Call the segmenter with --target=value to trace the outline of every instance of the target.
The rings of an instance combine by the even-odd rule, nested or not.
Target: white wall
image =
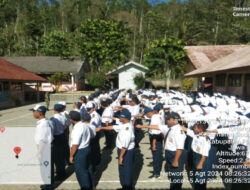
[[[145,72],[142,71],[132,67],[131,67],[126,70],[120,73],[119,74],[119,89],[134,89],[132,90],[136,89],[136,85],[135,85],[133,80],[136,74],[139,73],[143,73],[141,74],[145,75]]]

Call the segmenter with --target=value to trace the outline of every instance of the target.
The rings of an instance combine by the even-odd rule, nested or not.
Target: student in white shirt
[[[73,104],[73,108],[75,112],[76,111],[80,112],[80,111],[82,108],[82,103],[80,102],[76,102]]]
[[[151,178],[159,178],[162,167],[162,150],[163,136],[160,130],[158,130],[152,129],[154,130],[149,130],[149,135],[151,148],[152,152],[153,160],[153,170],[154,168],[153,175],[149,177]],[[151,119],[150,124],[151,125],[163,125],[161,118],[159,114],[160,107],[159,105],[155,105],[153,110],[149,108],[145,108],[144,111],[145,116],[146,116]]]
[[[180,125],[178,124],[178,120],[180,120],[180,116],[177,113],[171,112],[166,119],[167,123],[167,125],[138,125],[135,127],[141,128],[145,128],[157,130],[160,130],[165,136],[166,141],[165,142],[165,151],[166,165],[166,169],[168,173],[168,177],[169,177],[171,181],[170,184],[170,189],[173,190],[180,190],[182,185],[184,164],[186,157],[186,152],[184,148],[185,140],[186,140],[186,136]]]
[[[79,99],[79,100],[82,104],[80,109],[84,109],[87,102],[87,98],[85,96],[81,96]]]
[[[134,129],[130,121],[131,117],[131,113],[126,109],[123,109],[120,115],[120,121],[124,124],[105,127],[97,128],[97,133],[101,130],[114,130],[117,132],[116,145],[118,149],[118,156],[119,172],[120,182],[122,186],[122,189],[127,190],[132,190],[133,188],[133,172],[134,152],[135,142]]]
[[[110,102],[107,100],[103,101],[102,101],[101,105],[104,109],[103,113],[102,114],[102,124],[101,122],[102,127],[106,127],[111,126],[113,121],[112,118],[114,113],[113,112],[112,108],[110,106]],[[105,136],[106,140],[106,148],[112,148],[114,143],[113,142],[114,136],[113,131],[104,131]]]
[[[55,180],[62,180],[65,178],[66,174],[65,170],[66,148],[66,137],[64,131],[65,133],[66,120],[64,116],[60,113],[63,111],[64,107],[63,105],[59,104],[55,104],[54,107],[54,115],[51,119],[52,122],[54,126],[53,130],[54,142],[54,151],[53,156],[54,154],[54,160],[56,168],[56,174]]]
[[[101,163],[101,150],[99,142],[101,135],[100,137],[100,133],[96,133],[96,128],[102,127],[101,126],[101,118],[97,112],[95,111],[95,107],[93,103],[92,102],[88,102],[86,106],[86,109],[90,116],[90,126],[92,130],[92,137],[90,145],[91,147],[91,158],[93,169],[93,183],[95,184],[94,174],[96,170],[96,166]],[[81,110],[81,116],[84,114],[83,110]]]
[[[66,161],[67,165],[70,165],[69,160],[70,147],[69,146],[69,135],[70,131],[69,128],[71,124],[69,118],[69,114],[67,110],[66,112],[66,102],[62,101],[64,102],[59,102],[57,103],[63,105],[63,110],[60,112],[63,117],[64,117],[65,121],[65,130],[64,128],[65,140],[66,140],[65,145],[66,146],[65,149],[65,163]],[[79,103],[81,104],[80,101]]]
[[[193,171],[190,176],[192,177],[192,181],[189,182],[194,183],[194,190],[206,190],[206,184],[208,177],[208,172],[211,171],[211,164],[209,161],[209,153],[211,146],[210,138],[206,135],[200,134],[206,131],[208,127],[208,123],[204,121],[200,121],[195,124],[193,130],[189,129],[185,128],[187,127],[182,126],[183,131],[187,132],[187,135],[191,137],[193,139],[191,147],[192,151],[192,157]]]
[[[48,184],[53,184],[54,182],[54,167],[52,153],[52,147],[53,136],[52,132],[53,126],[52,122],[48,119],[47,119],[45,115],[46,111],[47,110],[45,106],[37,105],[30,111],[33,111],[33,118],[38,119],[37,124],[35,131],[34,139],[37,146],[38,153],[37,154],[39,160],[41,164],[41,176],[45,185],[43,188],[48,188],[51,186]],[[47,169],[50,168],[50,170],[51,174],[49,180],[47,175]],[[45,167],[43,163],[45,162],[43,161],[48,161],[49,165]]]
[[[81,120],[80,113],[75,111],[71,111],[69,115],[70,115],[70,120],[71,122],[74,126],[71,135],[71,142],[70,163],[75,165],[74,166],[74,167],[77,179],[81,189],[91,190],[93,185],[92,182],[91,173],[90,173],[92,165],[91,160],[91,150],[90,146],[91,134],[91,130],[89,126],[88,122],[83,121],[83,123]]]

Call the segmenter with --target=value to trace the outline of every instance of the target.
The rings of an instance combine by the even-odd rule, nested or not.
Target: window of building
[[[239,74],[230,74],[229,77],[229,86],[232,87],[240,87],[241,85],[241,76],[243,75]]]
[[[10,88],[9,83],[10,82],[3,82],[3,90],[5,91],[9,91]]]
[[[220,74],[216,75],[216,86],[224,87],[225,86],[226,74]]]

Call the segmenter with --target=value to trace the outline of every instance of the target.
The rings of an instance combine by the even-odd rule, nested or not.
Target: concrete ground
[[[135,158],[134,173],[135,189],[169,189],[169,182],[167,176],[162,175],[160,179],[153,180],[148,177],[152,175],[152,156],[151,152],[149,148],[149,140],[147,132],[143,131],[139,149],[136,149]],[[97,189],[116,189],[121,187],[119,182],[118,165],[116,148],[108,150],[102,150],[102,159],[101,164],[97,167],[97,171],[96,178],[98,181]],[[35,127],[37,121],[33,118],[32,113],[29,109],[33,108],[35,104],[29,105],[0,111],[0,126],[9,127]],[[80,189],[72,166],[67,168],[67,179],[64,181],[56,182],[56,189],[63,190],[71,189],[73,190]],[[17,185],[0,185],[0,190],[28,190],[39,189],[39,185]],[[216,189],[229,189],[229,187],[226,188],[220,181],[221,177],[217,177],[217,181],[209,182],[207,186],[209,190]],[[192,189],[187,177],[185,175],[184,180],[183,189]],[[100,141],[101,146],[103,149],[105,140],[103,136]],[[47,117],[49,118],[53,115],[53,111],[47,111]],[[67,104],[67,110],[71,110],[73,104]],[[165,161],[164,160],[163,167],[164,169]],[[50,105],[54,105],[52,101]]]

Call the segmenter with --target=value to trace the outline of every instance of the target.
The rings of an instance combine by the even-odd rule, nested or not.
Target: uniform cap
[[[57,103],[60,104],[64,106],[65,108],[66,106],[66,102],[64,101],[59,102]]]
[[[170,120],[172,118],[178,120],[182,119],[181,118],[179,114],[175,112],[171,112],[170,115],[169,113],[166,119],[166,120]]]
[[[59,112],[63,110],[64,108],[65,107],[61,104],[55,104],[54,106],[54,110],[59,111]]]
[[[45,114],[47,109],[46,108],[45,106],[37,105],[32,109],[30,110],[33,111],[37,111],[43,113],[41,114]]]
[[[123,109],[120,115],[120,117],[130,120],[131,118],[131,114],[127,109]]]
[[[162,107],[158,104],[154,106],[153,110],[155,110],[159,112],[161,108]]]
[[[144,115],[145,114],[149,113],[153,111],[151,108],[145,107],[143,111]]]

